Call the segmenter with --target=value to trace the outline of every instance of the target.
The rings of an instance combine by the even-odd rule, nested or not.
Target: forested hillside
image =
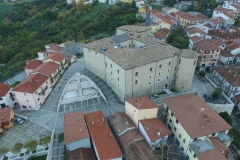
[[[66,1],[54,0],[39,0],[30,2],[16,3],[17,7],[14,9],[6,13],[4,19],[0,24],[0,64],[6,64],[0,67],[0,79],[5,78],[16,72],[21,70],[25,64],[25,60],[37,57],[37,51],[44,51],[44,45],[55,42],[56,43],[61,43],[69,40],[86,41],[97,39],[112,35],[115,33],[115,28],[122,25],[138,23],[135,17],[137,10],[134,6],[136,4],[120,4],[109,7],[108,4],[96,4],[83,5],[82,3],[70,5],[67,5]]]

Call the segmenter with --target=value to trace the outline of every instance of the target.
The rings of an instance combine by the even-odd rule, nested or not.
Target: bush
[[[22,143],[19,143],[15,144],[16,145],[12,148],[12,152],[15,154],[20,152],[23,146],[23,144]]]
[[[4,154],[8,153],[9,149],[6,147],[1,147],[0,150],[0,156],[4,155]]]
[[[24,154],[25,153],[20,153],[20,156],[23,156]]]
[[[234,144],[237,148],[239,151],[240,147],[240,137],[239,139],[240,135],[240,134],[238,130],[234,127],[232,127],[234,128],[229,131],[229,135],[233,138],[232,144]]]
[[[210,67],[208,67],[210,66],[206,67],[205,71],[208,73],[210,72]]]
[[[206,73],[203,69],[202,72],[201,70],[199,74],[202,78],[203,77],[207,74]]]
[[[27,150],[28,151],[33,151],[37,148],[38,144],[37,141],[33,140],[32,140],[28,142],[24,145],[25,150],[26,148]]]
[[[222,112],[218,114],[227,122],[231,125],[232,121],[232,119],[230,115],[225,111],[226,112]]]
[[[35,150],[31,153],[36,153],[36,150]]]
[[[199,71],[200,67],[200,66],[197,65],[195,69],[197,71]]]
[[[217,99],[218,99],[222,92],[222,88],[219,88],[219,87],[215,89],[212,94],[212,98],[216,100]]]
[[[41,138],[39,142],[40,145],[45,145],[49,143],[51,139],[51,137],[50,136],[46,136],[46,137]]]
[[[58,142],[60,143],[64,141],[64,133],[61,133],[58,138]]]

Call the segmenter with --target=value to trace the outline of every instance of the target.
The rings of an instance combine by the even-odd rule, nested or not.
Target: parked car
[[[22,118],[18,117],[14,120],[19,124],[23,124],[24,122]]]
[[[212,101],[211,97],[205,94],[204,93],[205,102],[211,102]]]

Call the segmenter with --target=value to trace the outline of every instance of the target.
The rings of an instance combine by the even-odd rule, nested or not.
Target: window
[[[184,144],[186,141],[184,138],[183,140]]]
[[[48,84],[48,81],[46,81],[46,84]]]
[[[152,71],[152,68],[150,68],[150,71]]]
[[[38,98],[38,102],[40,99],[41,98]]]
[[[189,146],[189,150],[192,154],[192,151],[190,147]]]
[[[118,80],[119,82],[119,78],[118,76]]]
[[[168,75],[167,78],[168,80]]]
[[[26,93],[23,94],[26,96]]]
[[[176,122],[178,125],[178,120],[176,118]]]
[[[171,122],[169,123],[172,123],[172,119],[168,120]]]
[[[149,85],[151,85],[151,82],[149,82]]]
[[[170,71],[168,68],[168,73]]]
[[[31,106],[28,107],[31,109]]]
[[[37,91],[34,93],[37,94]]]
[[[151,78],[151,75],[148,77]]]
[[[112,65],[111,63],[111,67],[112,69]]]
[[[159,65],[159,67],[160,69],[162,65]]]
[[[107,62],[105,62],[105,66],[107,67]]]
[[[111,70],[111,74],[112,76],[112,72]]]
[[[3,100],[1,96],[0,99],[1,100]]]
[[[160,80],[161,79],[158,79],[158,83]]]
[[[173,117],[173,113],[171,113],[172,118]]]
[[[138,72],[135,72],[135,76],[138,76]]]
[[[217,57],[217,54],[214,56]]]
[[[118,87],[119,89],[119,84]]]
[[[194,60],[194,66],[196,64],[196,60]]]
[[[133,118],[134,116],[134,114],[132,113]]]
[[[212,136],[215,136],[216,134],[217,133],[213,133]]]
[[[28,99],[27,102],[29,102]]]
[[[179,59],[179,65],[181,63],[181,59]]]
[[[117,73],[119,73],[119,70],[117,70]]]
[[[135,80],[135,84],[137,84],[137,82],[139,81]]]
[[[160,75],[161,75],[160,71],[159,74]]]
[[[178,79],[178,76],[177,77]]]
[[[181,134],[179,134],[179,138],[181,138]]]
[[[169,62],[169,65],[171,65],[171,62]]]
[[[27,108],[27,107],[22,105],[22,108]]]
[[[176,131],[176,127],[174,125],[174,131]]]
[[[194,153],[194,158],[196,158],[196,155]]]

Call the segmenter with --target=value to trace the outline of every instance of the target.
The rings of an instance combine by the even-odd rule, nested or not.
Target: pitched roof
[[[225,44],[224,43],[216,39],[212,38],[213,39],[210,39],[207,41],[217,46],[221,46]]]
[[[214,147],[216,149],[221,152],[229,149],[226,145],[219,141],[220,140],[216,137],[209,137],[209,139]]]
[[[221,49],[217,46],[205,40],[203,40],[194,44],[194,47],[197,47],[204,51],[219,50]]]
[[[130,130],[125,133],[119,137],[120,141],[124,148],[125,148],[131,144],[136,141],[143,140],[143,136],[137,131],[139,130],[134,129],[132,130]]]
[[[155,154],[149,146],[145,140],[140,140],[142,141],[137,141],[129,145],[128,147],[124,148],[124,151],[128,160],[158,160],[158,159]]]
[[[224,56],[225,57],[234,57],[232,54],[224,50],[221,50],[220,55]]]
[[[226,67],[216,66],[215,65],[214,70],[217,72],[229,83],[233,86],[236,87],[240,86],[240,66],[232,66]]]
[[[121,35],[117,35],[113,37],[111,37],[111,40],[117,44],[131,39],[131,37],[127,34],[119,34]]]
[[[165,39],[169,33],[171,31],[165,28],[162,28],[158,30],[154,35],[155,38]]]
[[[12,109],[10,108],[0,108],[0,128],[2,125],[2,123],[9,122],[10,120],[10,115],[12,111]]]
[[[105,119],[103,114],[101,110],[100,110],[86,114],[85,115],[85,119],[88,126],[89,131],[93,141],[95,145],[95,152],[97,152],[99,156],[100,159],[110,159],[123,157],[123,155],[117,143],[109,126]]]
[[[168,135],[172,133],[171,132],[160,119],[156,118],[151,118],[153,119],[148,119],[140,120],[139,123],[141,123],[150,140],[152,141],[150,142],[154,142],[162,138],[163,138]]]
[[[210,18],[212,19],[208,20],[214,24],[221,24],[225,21],[220,17],[215,17],[217,18]]]
[[[50,56],[45,57],[45,61],[47,59],[51,59],[57,61],[58,62],[62,62],[66,57],[66,55],[62,54],[56,52],[56,53],[48,55]]]
[[[4,97],[11,89],[11,85],[6,84],[2,83],[0,83],[0,97]]]
[[[145,95],[141,96],[138,96],[140,97],[132,98],[125,101],[127,102],[133,106],[137,109],[139,110],[144,109],[149,109],[158,108],[158,107],[155,103],[151,101],[149,97]]]
[[[43,63],[43,62],[39,60],[34,59],[27,62],[29,63],[25,66],[24,65],[24,69],[32,69],[32,70],[36,68]]]
[[[172,97],[163,99],[164,103],[165,103],[188,134],[192,139],[193,139],[211,134],[231,129],[232,127],[223,119],[206,103],[197,94],[194,93]]]
[[[65,145],[70,143],[75,142],[80,140],[85,139],[90,137],[88,131],[84,118],[84,112],[82,111],[78,111],[80,112],[74,112],[65,114],[64,117],[64,143]]]
[[[37,72],[42,73],[49,76],[55,71],[58,69],[60,65],[53,62],[46,62],[48,63],[43,63],[32,71],[31,73]]]
[[[223,155],[222,153],[215,149],[211,149],[213,150],[207,150],[197,155],[198,160],[226,160],[226,159]]]
[[[227,32],[220,30],[210,30],[207,32],[211,35],[213,35],[221,38],[226,40],[235,39],[240,37],[240,33],[238,32],[233,33]]]
[[[43,83],[47,81],[48,77],[44,75],[37,73],[38,74],[34,74],[29,76],[25,79],[13,89],[13,91],[22,92],[30,93],[34,93]]]
[[[228,47],[227,48],[227,49],[234,50],[240,48],[240,44],[236,44],[238,43],[232,45]]]
[[[96,160],[96,158],[93,148],[79,148],[75,150],[69,152],[69,158],[67,159],[72,160]]]
[[[127,116],[125,112],[119,112],[115,113],[113,116],[112,115],[109,119],[112,126],[115,130],[119,136],[126,132],[128,130],[134,129],[136,128],[134,124],[131,119]]]
[[[50,50],[57,52],[62,52],[62,51],[64,47],[62,47],[58,45],[55,43],[48,45],[50,47],[46,49],[47,51]]]
[[[151,28],[150,26],[140,26],[128,25],[124,25],[119,27],[118,26],[117,30],[123,30],[131,32],[135,32],[139,33],[144,32],[152,29]]]
[[[204,34],[205,34],[205,32],[198,28],[194,27],[190,28],[188,28],[187,31],[191,34],[197,33]]]
[[[199,37],[197,36],[193,36],[189,38],[194,42],[201,40],[203,40]]]

